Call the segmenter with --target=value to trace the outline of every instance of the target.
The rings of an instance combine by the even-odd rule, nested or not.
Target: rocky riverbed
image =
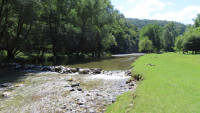
[[[104,112],[107,105],[116,102],[116,97],[127,91],[134,91],[137,85],[137,81],[128,81],[132,77],[128,76],[131,73],[128,71],[105,71],[98,69],[77,69],[79,68],[74,69],[62,67],[54,67],[54,71],[50,70],[44,71],[34,70],[29,68],[22,71],[22,74],[19,74],[20,79],[16,82],[12,83],[1,84],[0,91],[0,112],[6,113],[11,112],[9,113],[16,112],[33,112],[31,113],[39,112],[43,112],[76,113],[89,113]],[[63,72],[63,69],[67,70],[70,69],[70,71]]]

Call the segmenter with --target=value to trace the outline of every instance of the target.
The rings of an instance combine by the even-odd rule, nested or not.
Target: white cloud
[[[164,9],[165,5],[165,3],[158,0],[140,0],[140,1],[138,0],[136,5],[124,12],[124,15],[127,17],[142,18],[150,18],[151,14],[152,13],[156,11],[160,11]]]
[[[196,14],[200,13],[200,7],[196,6],[189,6],[180,11],[176,12],[167,12],[163,14],[158,13],[152,16],[151,19],[167,20],[181,22],[187,24],[193,24],[193,19],[198,15]]]
[[[136,0],[127,0],[129,1],[127,2],[132,4],[136,2]]]
[[[167,2],[167,5],[173,6],[174,4],[171,2]]]
[[[200,6],[190,6],[186,7],[183,9],[179,11],[163,12],[167,9],[165,8],[174,7],[172,6],[176,5],[171,2],[163,2],[160,0],[128,0],[126,4],[127,4],[132,7],[129,7],[131,8],[119,6],[118,9],[124,12],[125,17],[133,18],[146,19],[150,19],[165,20],[181,22],[187,24],[192,24],[193,22],[192,18],[193,20],[197,15],[199,12],[200,14]]]

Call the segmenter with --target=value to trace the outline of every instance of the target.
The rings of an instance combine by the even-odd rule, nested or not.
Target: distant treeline
[[[194,25],[190,25],[186,26],[180,23],[175,22],[159,21],[147,20],[143,20],[139,21],[136,19],[132,19],[132,23],[138,21],[138,25],[142,25],[143,23],[149,23],[147,25],[143,26],[140,31],[139,40],[139,51],[144,52],[162,52],[160,51],[172,52],[176,50],[185,52],[192,51],[192,53],[195,53],[200,52],[200,14],[198,14],[196,18],[194,20]],[[154,24],[150,23],[147,22],[154,22],[152,23]],[[165,26],[163,28],[162,24],[163,25]],[[165,24],[166,22],[166,25],[163,24]]]
[[[140,28],[141,28],[149,24],[159,24],[159,26],[163,27],[169,23],[172,22],[172,21],[160,20],[156,20],[144,19],[130,18],[126,18],[128,22],[129,22],[134,25]],[[173,22],[178,30],[179,29],[180,29],[180,33],[183,34],[184,30],[185,31],[187,27],[187,25],[177,22],[175,22],[173,21]]]

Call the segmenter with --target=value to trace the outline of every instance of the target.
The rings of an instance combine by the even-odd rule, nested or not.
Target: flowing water
[[[106,70],[103,74],[93,75],[81,75],[77,73],[73,74],[61,74],[53,72],[19,71],[12,71],[0,70],[0,83],[5,83],[9,82],[12,83],[12,86],[5,88],[0,88],[0,94],[4,96],[0,96],[0,112],[5,113],[14,113],[12,112],[21,113],[27,113],[25,112],[34,113],[40,112],[45,113],[53,112],[76,113],[101,112],[104,112],[106,105],[110,104],[115,101],[116,97],[127,91],[133,91],[136,87],[136,82],[130,84],[126,84],[126,81],[131,78],[123,75],[126,73],[122,70],[128,70],[130,66],[136,58],[143,54],[133,54],[135,55],[130,55],[122,56],[124,55],[113,56],[112,58],[108,58],[100,60],[90,61],[86,61],[75,63],[65,64],[70,67],[91,68],[100,68]],[[73,84],[78,84],[78,87],[72,87]],[[7,95],[5,98],[5,93]]]

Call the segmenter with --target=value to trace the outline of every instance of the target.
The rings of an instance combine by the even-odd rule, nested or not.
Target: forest
[[[127,19],[111,4],[110,0],[44,0],[0,0],[0,51],[1,59],[13,59],[17,56],[31,56],[36,55],[42,58],[46,54],[51,54],[55,57],[62,55],[69,55],[83,56],[87,55],[93,57],[100,57],[105,54],[112,54],[140,52],[153,52],[181,50],[184,51],[200,51],[196,46],[199,42],[193,40],[198,40],[199,34],[199,24],[200,16],[199,14],[195,21],[195,25],[185,25],[177,22],[173,22],[152,20],[147,20]],[[194,41],[194,44],[190,44]]]
[[[123,15],[119,13],[120,12],[114,9],[109,0],[65,0],[47,0],[42,1],[34,0],[11,0],[9,1],[5,0],[1,0],[0,3],[1,4],[0,11],[0,46],[1,54],[6,54],[7,59],[12,59],[20,53],[31,56],[32,52],[42,57],[45,53],[50,53],[54,56],[65,55],[70,55],[74,54],[78,55],[91,54],[92,57],[101,56],[104,52],[119,53],[128,53],[136,51],[137,48],[136,45],[138,34],[138,28],[128,23]]]

